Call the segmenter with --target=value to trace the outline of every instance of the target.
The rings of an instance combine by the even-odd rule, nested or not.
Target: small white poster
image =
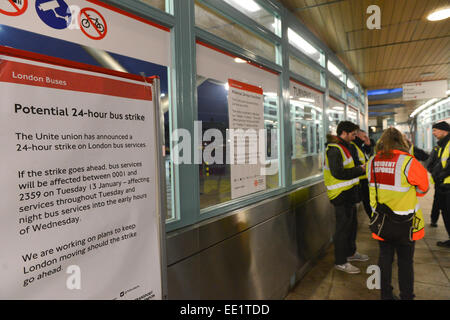
[[[234,80],[229,79],[228,105],[230,141],[231,185],[231,198],[233,199],[266,189],[266,177],[262,174],[264,166],[261,163],[259,153],[264,154],[265,150],[260,150],[262,146],[266,145],[259,139],[265,139],[264,128],[264,101],[262,88]]]
[[[160,246],[159,185],[157,174],[155,130],[151,85],[144,82],[0,55],[1,66],[0,75],[0,145],[2,149],[0,167],[0,299],[162,299]]]

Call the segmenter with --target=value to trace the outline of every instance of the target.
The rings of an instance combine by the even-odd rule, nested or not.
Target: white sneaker
[[[367,261],[369,260],[369,256],[364,254],[361,254],[357,252],[356,251],[354,255],[347,258],[348,263],[349,262],[354,261]]]
[[[335,265],[335,268],[338,270],[343,271],[350,274],[357,274],[361,272],[360,269],[354,266],[348,262],[342,265]]]

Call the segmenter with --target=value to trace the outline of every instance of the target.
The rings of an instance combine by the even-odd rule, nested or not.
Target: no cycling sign
[[[107,28],[106,19],[96,10],[92,8],[83,8],[80,12],[78,20],[79,22],[81,31],[88,37],[94,40],[98,40],[102,39],[106,36],[107,32]]]

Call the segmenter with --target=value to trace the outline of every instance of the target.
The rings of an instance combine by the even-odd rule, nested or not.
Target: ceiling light
[[[296,47],[310,55],[318,53],[318,51],[311,45],[299,35],[294,31],[292,29],[288,28],[288,37],[289,41],[293,43]]]
[[[381,95],[396,93],[403,92],[403,89],[401,88],[396,88],[392,89],[385,89],[369,90],[367,94],[368,96]]]
[[[237,57],[235,59],[234,57],[234,62],[239,63],[246,63],[247,61]]]
[[[435,72],[424,72],[426,73],[421,73],[420,76],[422,77],[426,77],[435,75]]]
[[[450,8],[448,8],[444,9],[438,10],[428,15],[427,18],[430,21],[437,21],[446,19],[450,17]]]
[[[261,10],[261,8],[255,1],[251,0],[231,0],[231,2],[233,2],[237,5],[250,12],[255,12]]]

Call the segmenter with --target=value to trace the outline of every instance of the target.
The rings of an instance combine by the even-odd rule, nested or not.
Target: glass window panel
[[[366,130],[365,121],[365,116],[364,114],[360,112],[359,115],[359,125],[362,130]]]
[[[349,103],[355,106],[356,105],[358,105],[358,102],[355,96],[352,91],[347,91],[347,99]]]
[[[339,78],[343,83],[344,81],[344,73],[334,64],[330,61],[328,61],[327,65],[327,69],[334,75]]]
[[[207,163],[204,158],[199,168],[200,186],[200,205],[202,209],[232,200],[231,191],[232,186],[231,177],[231,166],[229,162],[229,142],[226,135],[229,128],[229,91],[228,80],[232,79],[263,88],[263,112],[266,141],[264,160],[272,170],[265,176],[266,182],[265,191],[279,187],[279,177],[278,170],[279,152],[278,133],[279,125],[278,120],[279,98],[279,78],[277,74],[248,63],[237,63],[233,55],[216,50],[209,46],[197,43],[197,74],[198,120],[202,122],[202,130],[203,136],[208,129],[216,129],[224,138],[220,149],[223,155],[223,163]],[[204,151],[213,139],[202,142]]]
[[[345,110],[345,104],[331,97],[330,98],[328,108],[327,107],[326,113],[328,118],[329,128],[329,133],[335,135],[338,133],[336,132],[338,123],[344,120]]]
[[[323,94],[317,91],[299,83],[291,80],[290,85],[290,104],[292,140],[292,152],[291,156],[292,162],[292,181],[298,181],[321,173],[323,165],[323,148],[324,144],[323,131]]]
[[[166,11],[166,0],[138,0],[145,3],[151,6],[161,10],[164,11]]]
[[[236,45],[274,62],[276,61],[276,48],[274,44],[258,36],[223,16],[197,1],[195,3],[195,20],[196,26]]]
[[[298,49],[318,63],[322,65],[323,63],[324,58],[323,54],[297,33],[291,29],[289,27],[288,29],[288,35],[289,43]]]
[[[289,66],[290,70],[300,75],[314,83],[318,85],[321,85],[321,80],[320,71],[302,62],[298,59],[293,56],[289,56]]]
[[[343,96],[343,88],[342,84],[341,84],[333,79],[329,78],[329,89],[340,96]]]
[[[347,112],[347,120],[352,122],[356,124],[358,124],[358,114],[357,109],[351,108],[353,107],[348,107]]]
[[[227,3],[243,13],[256,22],[260,24],[273,32],[278,35],[281,35],[280,20],[271,13],[252,0],[223,0]]]

